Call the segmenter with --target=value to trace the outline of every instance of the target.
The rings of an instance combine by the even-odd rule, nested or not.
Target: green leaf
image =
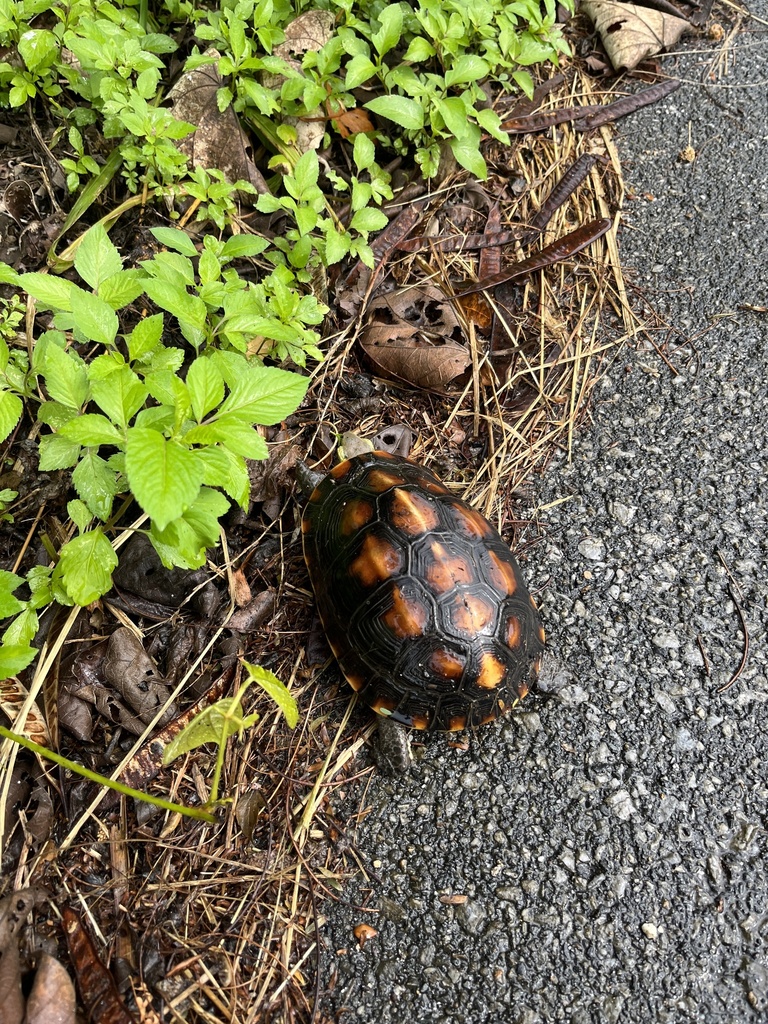
[[[353,156],[356,167],[360,170],[366,170],[371,167],[375,160],[375,146],[372,140],[364,132],[360,132],[355,135],[353,149]]]
[[[119,326],[117,315],[111,306],[101,298],[78,288],[73,287],[71,295],[72,313],[78,330],[89,340],[94,341],[106,346],[113,346]]]
[[[162,530],[173,520],[179,517],[190,507],[197,497],[202,483],[202,467],[193,452],[175,442],[167,441],[157,432],[151,429],[134,427],[129,429],[126,451],[126,472],[131,489],[141,507]]]
[[[371,41],[381,57],[396,46],[400,39],[403,27],[403,12],[400,3],[390,5],[379,12],[378,17],[380,28],[371,37]]]
[[[114,470],[110,469],[106,461],[95,452],[90,450],[84,452],[72,475],[72,481],[77,493],[88,508],[89,516],[94,516],[104,522],[108,519],[112,511],[113,499],[118,490],[117,478]]]
[[[470,54],[464,54],[457,59],[445,75],[445,84],[449,87],[459,84],[466,84],[480,80],[486,77],[490,70],[489,64],[481,57]]]
[[[484,180],[487,176],[487,167],[479,149],[479,144],[469,139],[449,139],[450,147],[458,163],[469,171],[480,180]]]
[[[239,693],[237,697],[224,698],[205,708],[164,748],[162,760],[164,765],[168,765],[181,755],[207,743],[223,744],[232,735],[258,722],[258,714],[244,715]]]
[[[219,487],[243,508],[247,508],[250,492],[250,479],[244,457],[240,456],[223,446],[206,446],[195,451],[203,469],[203,483],[210,487]]]
[[[222,250],[222,258],[229,259],[247,257],[252,257],[260,254],[268,247],[269,243],[267,239],[259,236],[242,234],[231,236],[225,243]]]
[[[0,619],[6,618],[23,610],[24,606],[12,593],[24,582],[23,578],[3,569],[0,573]]]
[[[106,416],[120,427],[125,428],[133,417],[143,405],[149,392],[138,376],[126,364],[118,367],[106,377],[91,382],[91,390],[93,399]]]
[[[76,525],[81,533],[86,530],[92,518],[92,514],[85,503],[78,499],[67,502],[67,512],[69,517]]]
[[[217,418],[214,422],[193,428],[185,434],[185,441],[190,444],[221,444],[236,455],[256,460],[262,460],[268,458],[268,449],[265,441],[257,431],[238,413],[230,413]]]
[[[144,290],[157,305],[174,315],[180,323],[184,322],[196,329],[202,331],[205,325],[207,314],[207,309],[204,302],[199,297],[190,295],[184,288],[178,287],[168,282],[150,278],[145,281]]]
[[[424,110],[418,102],[409,98],[397,95],[379,96],[364,104],[365,108],[409,130],[420,130],[424,125]]]
[[[71,540],[61,548],[59,561],[54,574],[60,579],[68,596],[78,605],[86,606],[105,594],[112,587],[112,574],[118,563],[117,555],[99,527]]]
[[[19,614],[14,619],[2,635],[2,644],[10,646],[17,645],[26,646],[30,645],[37,634],[39,627],[39,618],[31,603]]]
[[[0,679],[8,679],[18,674],[30,664],[38,654],[38,650],[30,646],[18,645],[2,645],[0,649]]]
[[[351,238],[347,232],[339,232],[334,227],[330,227],[326,234],[325,243],[325,263],[330,266],[341,261],[349,253]]]
[[[247,370],[240,379],[233,384],[231,391],[221,407],[221,414],[235,412],[255,423],[263,425],[273,425],[295,412],[303,399],[309,384],[309,378],[274,367],[268,367],[244,364]]]
[[[58,56],[59,50],[58,42],[54,33],[47,29],[27,29],[19,38],[17,46],[19,52],[30,73],[50,68]]]
[[[430,59],[435,56],[436,52],[434,48],[427,40],[422,37],[414,37],[411,41],[406,52],[402,58],[406,62],[420,63]]]
[[[89,387],[85,365],[71,350],[66,352],[53,343],[46,347],[43,363],[43,372],[46,388],[50,396],[59,403],[73,409],[79,410],[87,400]]]
[[[163,227],[151,228],[151,232],[160,244],[189,257],[196,257],[198,252],[194,244],[186,233],[179,229]]]
[[[104,281],[122,271],[122,261],[116,248],[109,238],[104,225],[99,223],[90,228],[84,235],[75,255],[74,265],[79,275],[95,292]]]
[[[125,437],[117,429],[110,420],[100,414],[84,414],[68,421],[59,428],[60,435],[66,437],[80,445],[85,446],[113,445],[122,446]]]
[[[357,211],[351,220],[350,227],[357,231],[364,232],[379,231],[387,225],[388,219],[385,213],[378,209],[371,207],[367,207]]]
[[[27,273],[18,276],[17,284],[45,306],[58,310],[71,311],[70,294],[75,286],[70,282],[49,274],[35,273]]]
[[[344,86],[346,90],[350,91],[355,89],[376,76],[377,72],[376,66],[365,54],[358,54],[351,59],[346,65]]]
[[[8,391],[0,391],[0,442],[4,441],[15,427],[20,419],[23,412],[23,404],[21,399],[16,395]]]
[[[139,269],[127,269],[119,272],[107,278],[99,285],[98,296],[114,310],[120,309],[134,302],[144,291],[145,276]]]
[[[220,404],[224,398],[224,381],[220,372],[211,360],[203,357],[197,357],[190,366],[187,375],[186,382],[194,414],[197,421],[201,422],[205,415]]]
[[[164,323],[164,317],[162,313],[158,313],[146,318],[138,323],[132,332],[126,336],[130,358],[132,360],[142,360],[156,348],[162,336]]]
[[[243,661],[242,664],[247,673],[249,679],[258,684],[273,700],[284,716],[289,727],[293,729],[297,725],[299,718],[298,706],[295,699],[285,685],[273,673],[262,667]]]
[[[39,444],[39,462],[38,467],[41,472],[45,472],[72,467],[76,464],[81,450],[80,446],[59,434],[41,436]]]

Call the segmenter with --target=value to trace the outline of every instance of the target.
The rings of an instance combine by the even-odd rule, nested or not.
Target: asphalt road
[[[571,464],[551,467],[539,498],[547,538],[525,568],[531,583],[547,583],[540,602],[551,648],[569,669],[569,680],[557,696],[526,700],[523,713],[478,733],[465,753],[436,738],[408,778],[375,779],[367,796],[373,810],[353,834],[379,880],[347,890],[346,901],[325,907],[323,982],[333,986],[323,1005],[330,1018],[394,1024],[537,1024],[550,1021],[730,1024],[768,1020],[768,827],[766,634],[768,467],[768,314],[743,307],[768,307],[768,2],[755,0],[753,15],[729,49],[728,75],[706,79],[713,55],[710,44],[688,43],[686,56],[665,58],[665,70],[684,78],[683,90],[623,122],[619,140],[627,181],[635,187],[622,237],[623,259],[672,330],[653,334],[657,344],[671,340],[677,374],[643,346],[622,356],[596,391],[593,426],[580,434]],[[730,690],[717,692],[739,667],[744,646],[739,607],[751,637],[747,666]],[[361,951],[351,929],[363,921],[379,932]],[[697,159],[685,164],[677,156],[690,141]]]

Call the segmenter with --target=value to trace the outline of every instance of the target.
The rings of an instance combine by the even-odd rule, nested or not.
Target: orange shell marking
[[[427,665],[435,674],[444,678],[453,680],[461,678],[465,665],[465,661],[452,651],[441,648],[432,652],[427,661]]]
[[[449,606],[449,614],[456,629],[469,636],[475,636],[487,630],[493,622],[495,615],[494,608],[487,602],[473,595],[461,595]]]
[[[390,578],[402,569],[403,561],[401,553],[386,539],[370,533],[364,540],[360,554],[350,565],[350,571],[364,587],[371,587]]]
[[[400,588],[394,586],[393,593],[393,607],[383,614],[382,618],[394,635],[401,638],[422,636],[427,625],[429,616],[427,608],[419,601],[410,601],[402,595]]]
[[[493,655],[489,652],[485,652],[482,656],[477,682],[480,687],[490,690],[497,688],[504,679],[507,671],[506,666]]]
[[[360,529],[372,520],[374,515],[374,510],[372,505],[368,502],[361,500],[350,501],[346,506],[340,518],[340,528],[341,532],[344,536],[348,536]]]
[[[466,560],[459,555],[449,553],[441,542],[435,541],[430,546],[429,550],[434,560],[425,568],[425,578],[434,592],[439,594],[446,593],[458,584],[470,583],[473,577],[471,569]]]
[[[429,501],[417,494],[401,488],[395,490],[390,510],[390,519],[391,525],[401,532],[411,536],[419,536],[437,528],[439,524],[439,519],[435,509]]]
[[[518,584],[513,566],[508,562],[503,560],[495,551],[489,552],[491,562],[490,573],[494,585],[509,596],[513,596],[517,589]]]

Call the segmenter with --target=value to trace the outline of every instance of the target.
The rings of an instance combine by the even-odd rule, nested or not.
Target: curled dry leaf
[[[274,590],[269,589],[260,593],[247,604],[234,613],[226,624],[227,628],[236,632],[247,633],[266,622],[275,612],[277,604],[277,596]]]
[[[368,356],[384,374],[424,389],[439,390],[465,370],[471,362],[470,354],[465,347],[446,339],[426,339],[417,328],[400,325],[374,325],[367,328],[361,340],[362,347]]]
[[[110,637],[103,663],[104,678],[118,691],[144,723],[150,722],[158,710],[168,699],[170,692],[154,661],[147,655],[140,641],[128,627],[120,627]],[[175,717],[178,709],[172,704],[164,714],[159,724],[164,725]]]
[[[250,143],[232,106],[220,111],[216,96],[225,83],[214,65],[204,65],[182,74],[169,93],[174,117],[197,126],[197,130],[177,143],[178,147],[190,160],[195,167],[216,168],[222,171],[228,182],[247,181],[261,194],[269,191],[263,176],[249,156]],[[207,55],[218,57],[218,52],[210,50]]]
[[[18,679],[14,677],[0,682],[0,708],[8,717],[11,723],[11,728],[18,730],[15,724],[20,710],[28,696],[28,691]],[[50,746],[50,737],[46,722],[37,704],[33,702],[27,714],[22,731],[25,736],[43,746]]]
[[[646,7],[642,7],[629,3],[621,3],[614,0],[585,0],[581,8],[593,22],[613,66],[617,71],[621,69],[631,70],[644,60],[675,44],[689,25],[686,20]]]
[[[363,923],[358,925],[353,929],[353,933],[361,948],[363,948],[367,941],[375,937],[379,933],[372,926]]]
[[[27,1001],[25,1024],[76,1024],[76,1000],[74,986],[66,970],[60,962],[47,954],[43,954],[40,959],[31,991]]]

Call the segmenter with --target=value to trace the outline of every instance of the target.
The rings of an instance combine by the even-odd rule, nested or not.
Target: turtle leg
[[[389,776],[396,776],[402,774],[408,770],[412,762],[410,746],[410,735],[407,727],[385,716],[379,716],[378,727],[378,735],[375,750],[375,759],[380,771]]]

